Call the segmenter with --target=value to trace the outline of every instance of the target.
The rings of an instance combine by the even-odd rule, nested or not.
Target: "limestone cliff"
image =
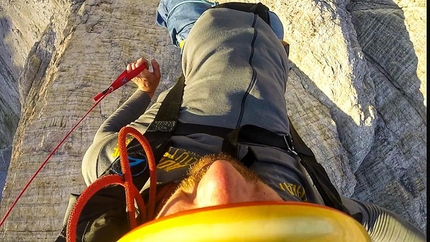
[[[287,106],[294,125],[304,140],[313,150],[342,194],[381,205],[403,216],[424,231],[427,226],[426,161],[427,129],[426,76],[426,0],[324,1],[268,1],[261,1],[278,14],[285,27],[285,41],[290,42],[290,57],[292,65],[286,97]],[[180,58],[178,50],[171,45],[167,32],[154,24],[154,18],[158,0],[126,0],[122,1],[104,0],[56,0],[40,1],[7,0],[0,3],[1,38],[0,43],[0,85],[9,87],[1,89],[1,107],[0,120],[7,125],[5,115],[20,116],[18,127],[14,137],[11,161],[1,203],[0,216],[4,215],[6,211],[30,178],[64,136],[93,105],[92,98],[124,70],[126,64],[142,56],[157,59],[161,65],[163,78],[159,91],[171,86],[180,72]],[[135,89],[131,83],[109,95],[77,128],[54,155],[24,194],[0,230],[3,241],[52,241],[59,232],[70,193],[79,193],[85,188],[80,173],[80,162],[98,127]],[[12,137],[17,118],[12,118],[10,125],[0,126],[2,137]],[[11,138],[5,138],[0,148],[9,146]]]

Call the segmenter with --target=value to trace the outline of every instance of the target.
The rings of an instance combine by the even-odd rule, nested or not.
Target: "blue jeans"
[[[167,28],[174,46],[178,47],[182,47],[183,41],[187,38],[188,34],[196,21],[201,15],[206,10],[217,5],[217,2],[211,2],[204,0],[161,0],[158,7],[156,17],[156,22],[159,26]],[[271,27],[279,39],[282,41],[284,33],[283,26],[279,18],[274,12],[270,11],[269,14]]]

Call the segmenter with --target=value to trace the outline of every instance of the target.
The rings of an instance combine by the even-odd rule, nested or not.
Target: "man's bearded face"
[[[221,205],[244,202],[271,201],[282,201],[282,198],[272,189],[261,181],[257,174],[243,165],[235,159],[225,154],[219,154],[204,156],[191,167],[188,173],[188,177],[181,181],[176,190],[165,203],[157,217],[161,217],[183,211],[199,208]]]

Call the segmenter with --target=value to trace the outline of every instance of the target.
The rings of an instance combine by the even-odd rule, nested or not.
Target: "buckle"
[[[288,134],[283,136],[284,142],[286,146],[288,151],[295,155],[297,155],[299,154],[295,151],[292,137],[290,134]]]

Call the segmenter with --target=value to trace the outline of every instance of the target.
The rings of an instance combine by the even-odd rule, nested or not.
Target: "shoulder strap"
[[[185,84],[185,79],[183,75],[181,75],[177,82],[168,93],[162,103],[153,121],[149,126],[144,135],[148,141],[152,149],[156,163],[158,163],[167,149],[170,142],[170,138],[177,125],[177,122],[180,108],[182,101],[182,97]],[[143,149],[139,142],[134,138],[127,146],[127,151],[130,159],[136,160],[135,165],[130,164],[133,177],[133,182],[138,189],[141,189],[144,185],[149,177],[149,171],[146,167],[146,155],[143,151]],[[119,156],[102,175],[113,174],[118,174],[121,170]]]
[[[168,93],[162,103],[153,121],[145,132],[145,136],[148,140],[153,150],[154,156],[157,162],[161,159],[170,141],[171,136],[177,125],[180,107],[181,107],[183,92],[185,84],[185,79],[184,75],[181,75],[174,87]]]
[[[301,163],[308,173],[326,205],[349,214],[350,214],[347,208],[342,203],[339,193],[330,180],[323,166],[317,162],[313,152],[303,141],[289,119],[290,131],[291,135],[281,136],[266,129],[252,125],[245,125],[232,131],[226,136],[224,138],[222,150],[227,153],[235,157],[237,156],[237,152],[238,144],[242,142],[249,142],[257,144],[262,144],[283,149],[287,151],[292,156]],[[255,159],[256,161],[255,155],[253,156],[252,150],[248,150],[248,154],[240,161],[250,167]]]
[[[330,180],[324,168],[321,164],[317,162],[314,154],[310,148],[306,145],[297,132],[293,126],[291,121],[289,118],[289,123],[290,131],[292,138],[293,142],[293,146],[295,150],[300,158],[300,162],[305,168],[309,174],[313,181],[317,189],[321,195],[326,205],[347,213],[350,214],[349,211],[342,203],[339,193]]]

